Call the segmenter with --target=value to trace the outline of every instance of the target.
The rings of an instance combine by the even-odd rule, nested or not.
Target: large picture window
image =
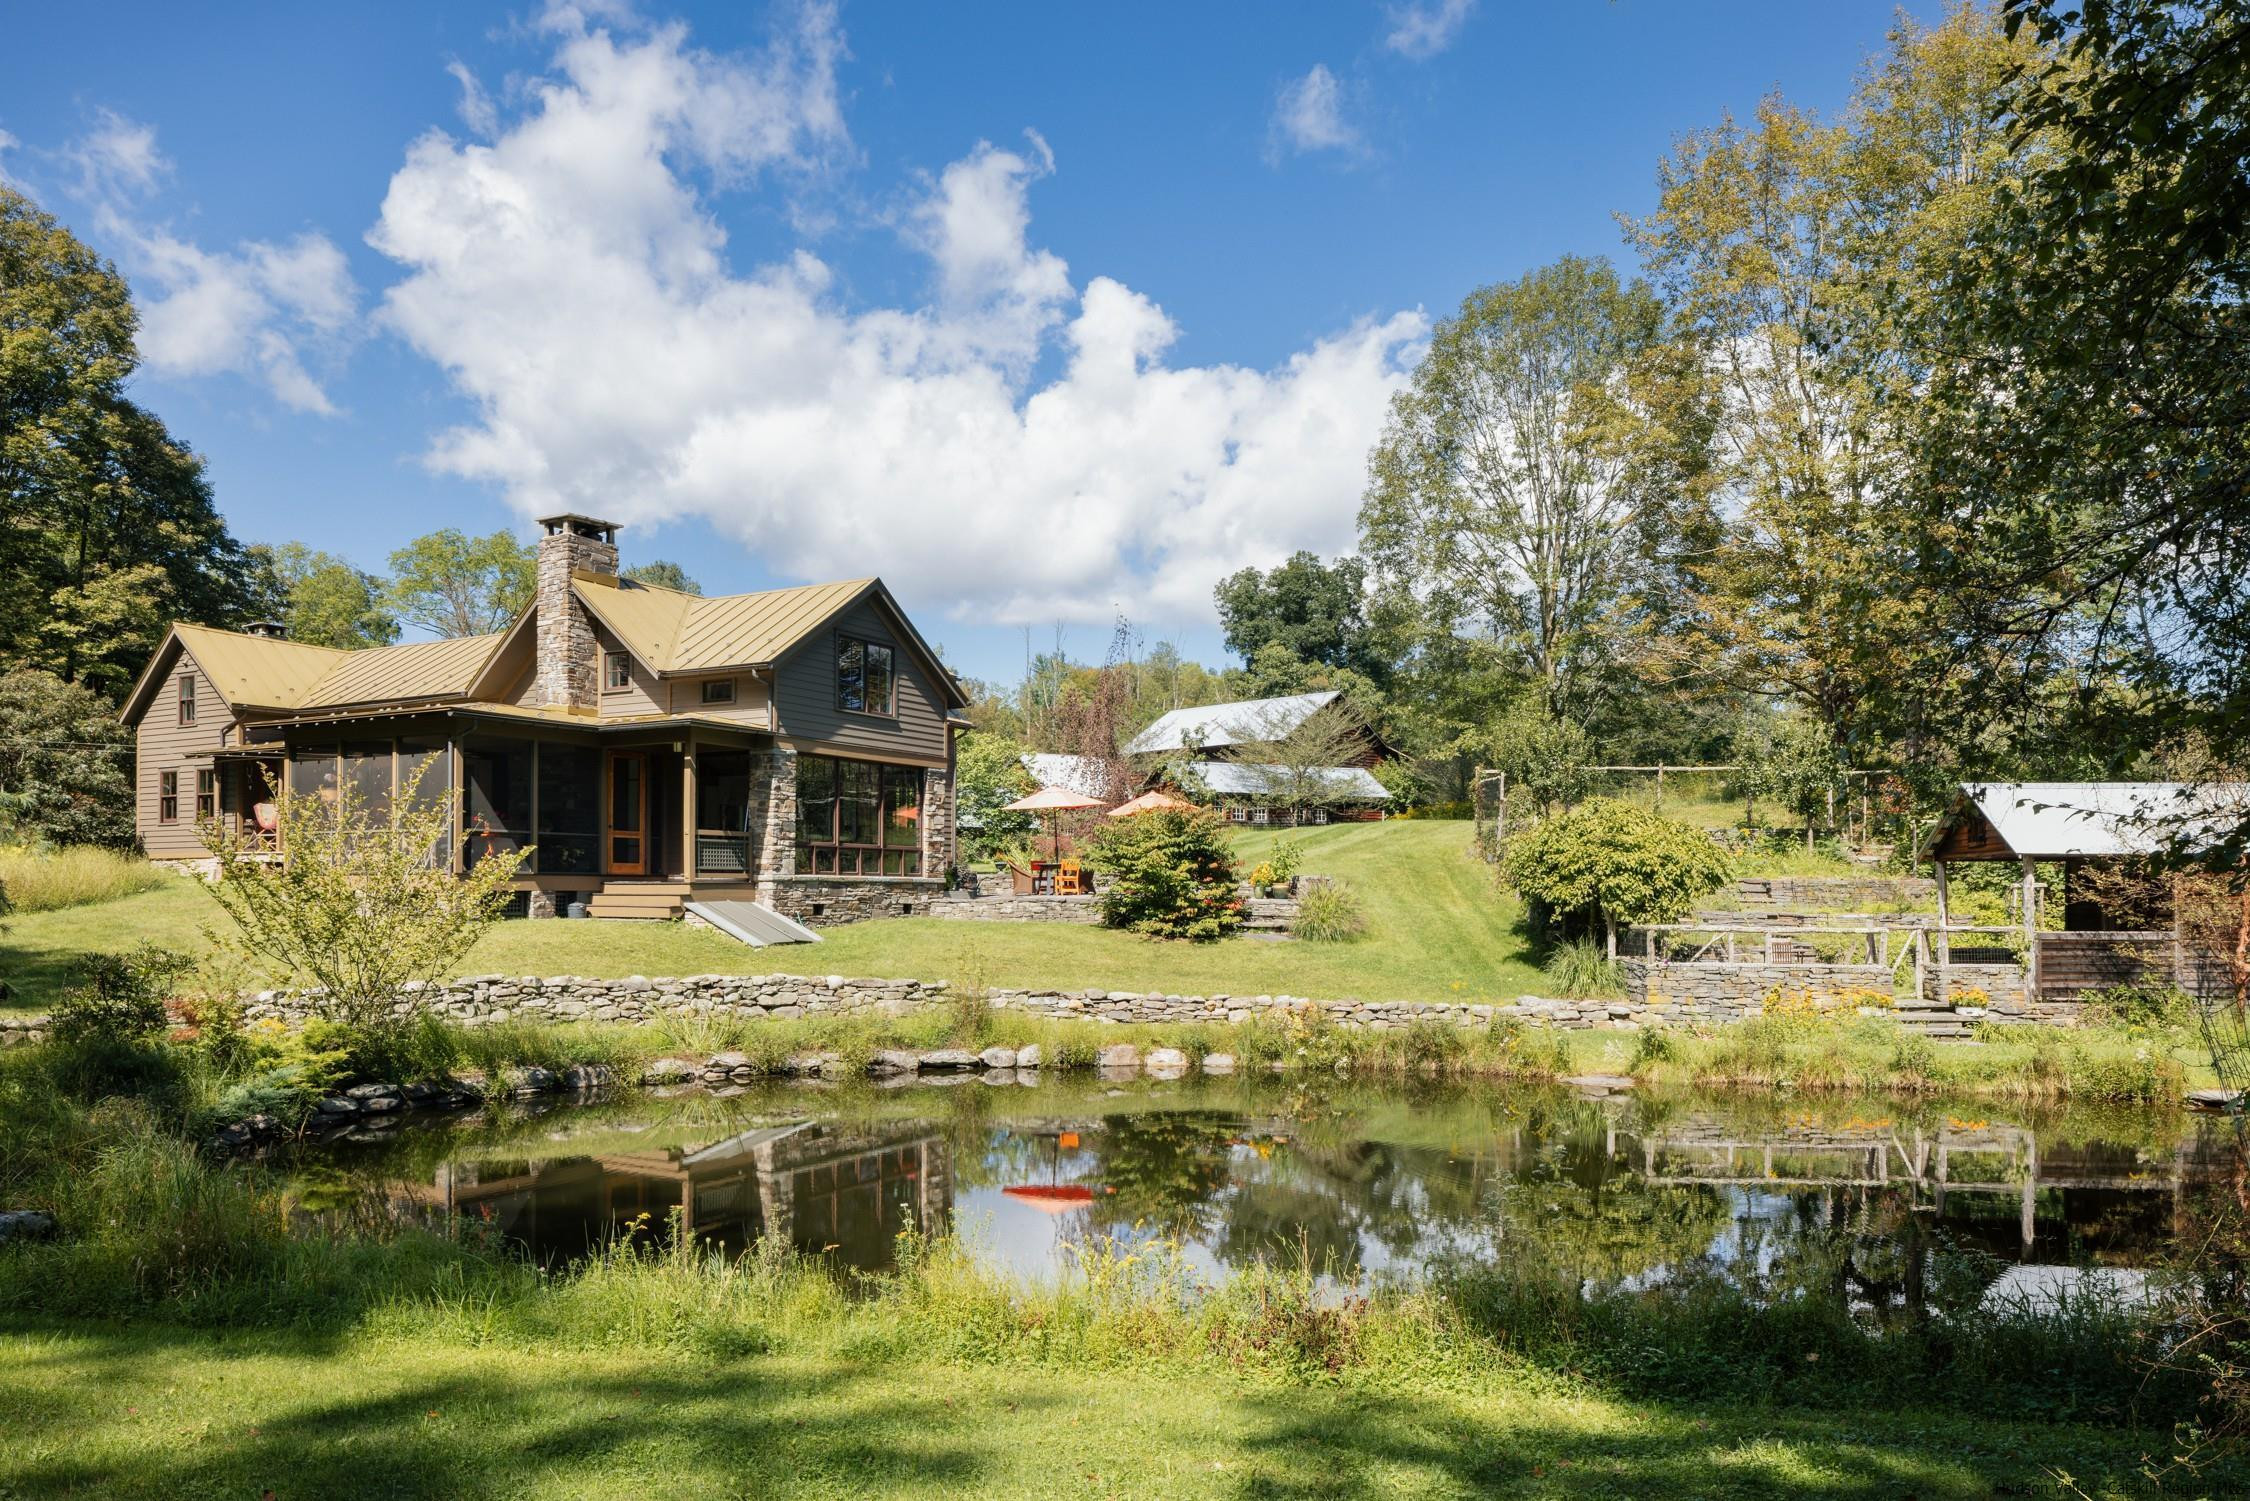
[[[840,635],[837,639],[838,706],[847,711],[888,717],[895,714],[895,654],[891,645]]]
[[[923,774],[922,769],[802,754],[797,759],[797,873],[814,875],[917,876],[923,874],[920,818]]]

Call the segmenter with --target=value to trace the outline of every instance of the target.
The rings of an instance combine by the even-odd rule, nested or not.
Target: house
[[[536,917],[584,899],[595,916],[676,917],[688,900],[753,900],[812,925],[916,912],[940,893],[954,854],[953,744],[966,698],[876,577],[706,599],[621,579],[615,524],[575,514],[542,519],[534,602],[505,632],[345,652],[289,641],[271,626],[240,634],[180,623],[168,632],[123,708],[138,737],[136,828],[152,860],[200,863],[204,820],[256,839],[259,808],[284,784],[296,795],[331,795],[344,784],[380,807],[419,770],[421,795],[446,799],[454,813],[448,857],[463,869],[492,852],[532,847],[515,885]]]
[[[1352,709],[1339,691],[1325,691],[1180,709],[1161,716],[1126,744],[1125,754],[1143,761],[1180,764],[1234,821],[1252,823],[1379,819],[1390,795],[1369,769],[1392,753],[1389,746]]]

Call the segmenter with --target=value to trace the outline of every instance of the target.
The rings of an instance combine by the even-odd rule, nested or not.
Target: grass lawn
[[[1228,1374],[1213,1362],[1082,1370],[1011,1360],[959,1366],[892,1354],[791,1348],[751,1355],[573,1348],[559,1358],[517,1345],[353,1335],[214,1333],[140,1322],[129,1327],[21,1322],[0,1334],[0,1497],[207,1498],[653,1498],[913,1496],[1152,1497],[1950,1497],[2059,1494],[2048,1470],[2069,1470],[2090,1495],[2118,1495],[2100,1477],[2126,1478],[2153,1436],[2085,1427],[1997,1422],[1953,1412],[1780,1410],[1713,1401],[1694,1407],[1616,1400],[1536,1372],[1461,1382],[1430,1373],[1353,1370],[1320,1383]]]
[[[1306,870],[1350,881],[1366,901],[1371,935],[1355,944],[1327,945],[1239,938],[1209,945],[1161,942],[1115,931],[1060,925],[897,919],[828,929],[820,946],[755,951],[714,933],[658,923],[514,921],[501,924],[474,949],[461,971],[601,977],[771,971],[937,979],[997,986],[1155,990],[1177,993],[1288,993],[1324,998],[1467,1000],[1510,998],[1541,986],[1518,925],[1521,907],[1469,853],[1469,825],[1459,822],[1398,821],[1305,829]],[[184,877],[116,901],[9,919],[0,928],[0,973],[13,987],[7,1006],[38,1012],[53,1003],[77,954],[154,942],[198,952],[206,945],[204,929],[223,918],[210,898]],[[1245,833],[1241,852],[1252,861],[1270,847],[1273,835]]]

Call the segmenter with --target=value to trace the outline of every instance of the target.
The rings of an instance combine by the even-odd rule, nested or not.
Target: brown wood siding
[[[195,824],[195,772],[214,768],[209,753],[221,745],[232,714],[229,706],[184,648],[162,681],[136,731],[136,827],[146,851],[152,858],[199,858],[207,854]],[[176,681],[184,673],[194,676],[197,716],[194,725],[182,726],[177,723]],[[171,824],[159,823],[160,775],[167,770],[178,773],[178,819]]]
[[[889,752],[942,761],[949,751],[943,700],[926,667],[875,607],[864,601],[837,617],[777,663],[775,692],[780,733],[795,741],[820,743],[843,751]],[[839,633],[894,646],[897,679],[895,719],[846,712],[837,706],[835,652]]]
[[[769,700],[765,682],[747,673],[666,679],[662,686],[667,691],[671,713],[735,721],[760,729],[766,728],[769,712]],[[735,701],[730,704],[705,705],[702,701],[703,684],[711,681],[732,681],[735,685]]]
[[[1934,860],[1944,861],[2012,860],[2016,857],[1986,818],[1975,807],[1967,807],[1947,829],[1929,853]]]
[[[630,685],[621,689],[607,688],[607,654],[626,650],[618,638],[597,623],[594,630],[603,658],[596,668],[599,691],[599,712],[602,717],[632,716],[663,712],[664,685],[644,663],[627,653],[631,674]]]

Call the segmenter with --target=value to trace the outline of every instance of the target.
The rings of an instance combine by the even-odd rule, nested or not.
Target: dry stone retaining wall
[[[1921,877],[1847,876],[1743,877],[1736,882],[1736,895],[1744,906],[1794,909],[1817,908],[1844,908],[1905,902],[1935,902],[1935,879]]]

